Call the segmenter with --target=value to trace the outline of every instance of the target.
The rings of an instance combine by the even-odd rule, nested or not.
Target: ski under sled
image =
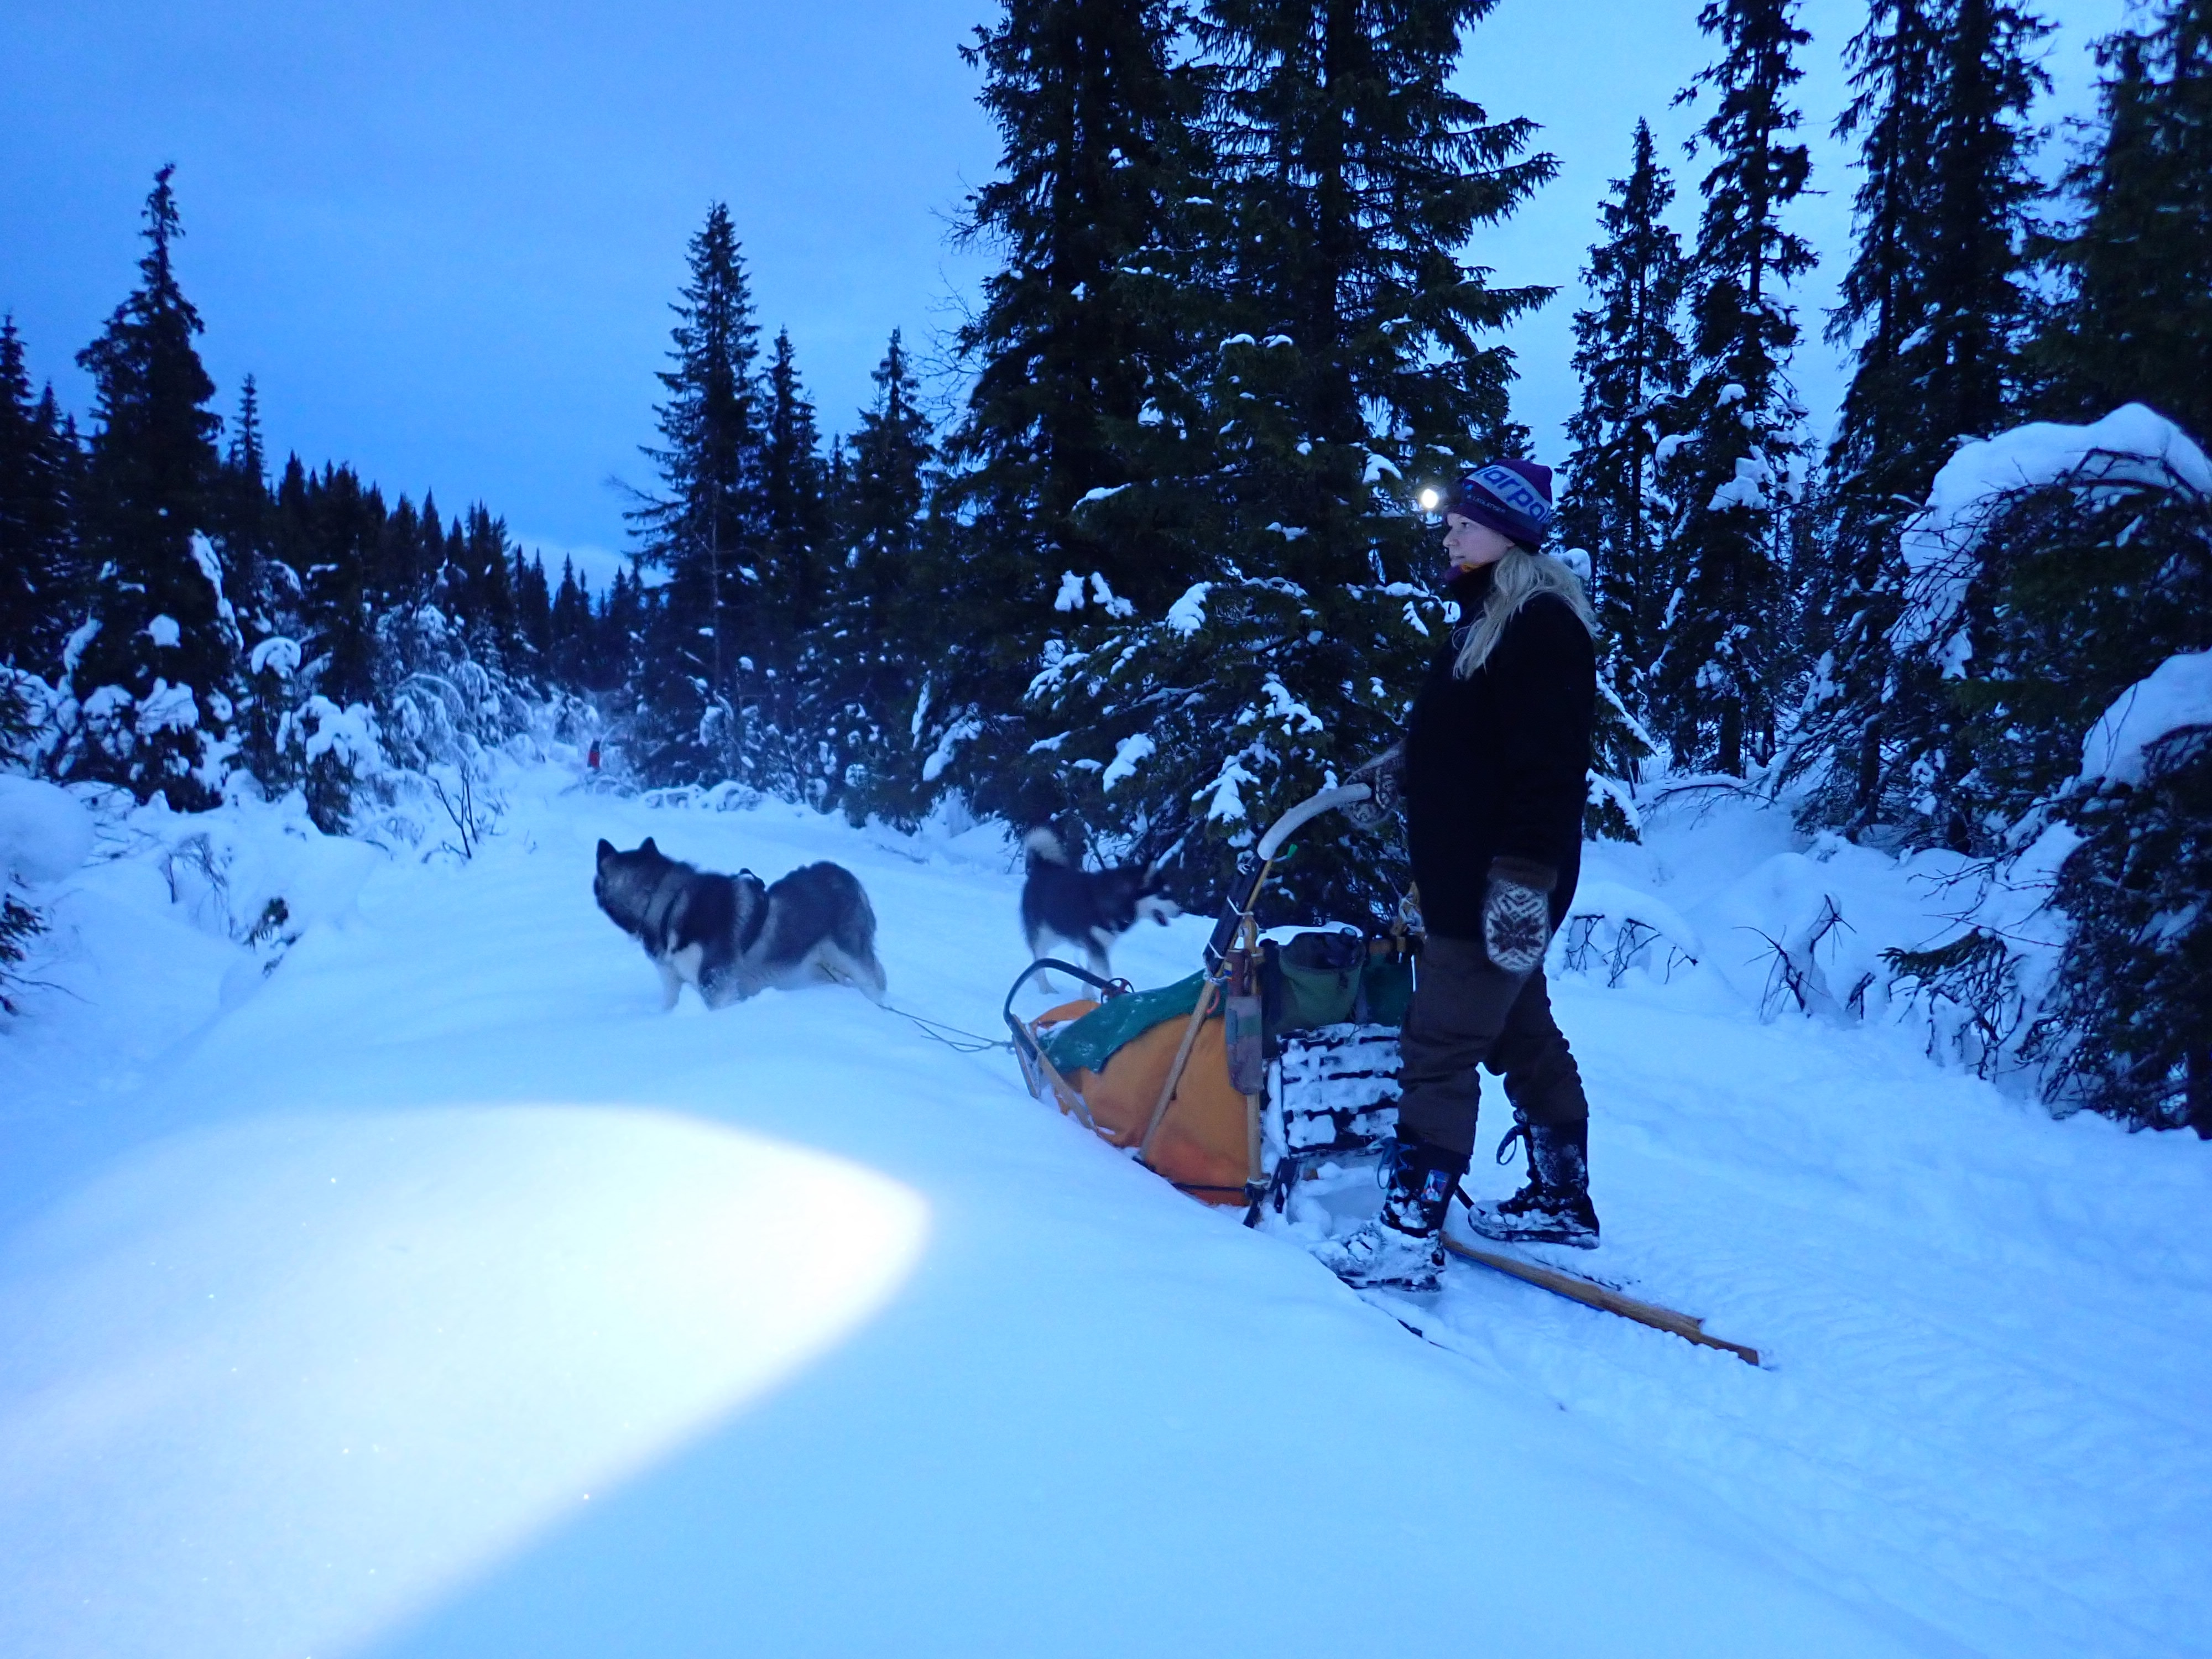
[[[1146,991],[1055,957],[1033,961],[1011,985],[1001,1012],[1028,1090],[1194,1197],[1218,1206],[1243,1206],[1247,1226],[1283,1212],[1297,1185],[1326,1164],[1370,1160],[1395,1136],[1398,1030],[1410,1000],[1420,944],[1417,916],[1407,916],[1388,934],[1302,932],[1282,944],[1261,939],[1255,912],[1272,869],[1294,853],[1289,835],[1319,814],[1367,798],[1364,785],[1322,792],[1283,814],[1240,864],[1237,889],[1224,902],[1196,973],[1171,985]],[[1447,1237],[1446,1249],[1462,1259],[1581,1304],[1759,1364],[1758,1350],[1705,1333],[1698,1317],[1638,1298],[1580,1274]],[[1062,972],[1089,993],[1025,1019],[1012,1006],[1023,988],[1045,972]]]

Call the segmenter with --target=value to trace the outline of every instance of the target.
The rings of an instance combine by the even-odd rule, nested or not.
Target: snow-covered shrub
[[[1940,708],[1918,707],[1901,683],[1893,739],[1913,750],[1892,817],[1911,842],[1996,855],[2019,845],[2018,825],[2070,776],[2081,739],[2101,712],[2151,664],[2212,644],[2212,465],[2186,434],[2155,412],[2132,404],[2087,427],[2036,422],[1961,448],[1939,474],[1926,508],[1905,526],[1900,547],[1911,576],[1905,607],[1891,632],[1901,680],[1939,690]]]
[[[21,968],[31,941],[45,929],[45,920],[33,902],[33,888],[63,878],[83,862],[92,845],[92,820],[83,807],[59,787],[38,781],[0,772],[0,1011],[15,1012],[7,990],[21,984]]]
[[[386,770],[374,712],[362,703],[342,708],[319,694],[309,696],[299,708],[288,715],[280,729],[280,750],[295,757],[309,814],[317,829],[325,835],[343,835],[351,828],[364,790],[373,789]]]
[[[2021,818],[2010,851],[1974,866],[1978,885],[1954,937],[1924,951],[1887,952],[1905,1004],[1924,1008],[1939,1045],[1987,1076],[2024,1071],[2057,1109],[2092,1109],[2142,1127],[2212,1128],[2212,653],[2179,653],[2113,702],[2079,747],[2080,771]]]
[[[2199,934],[2212,893],[2198,835],[2204,811],[2203,745],[2191,729],[2212,724],[2212,688],[2200,667],[2212,648],[2212,465],[2189,436],[2153,410],[2131,404],[2086,427],[2037,422],[1959,450],[1901,540],[1911,584],[1890,637],[1899,666],[1890,719],[1891,775],[1901,782],[1886,808],[1891,828],[1911,846],[1947,845],[1976,855],[1975,890],[1958,910],[1959,930],[1928,948],[1889,953],[1901,995],[1930,1018],[1932,1040],[1986,1073],[2025,1071],[2055,1106],[2094,1108],[2140,1124],[2212,1123]]]
[[[2053,900],[2073,926],[2045,1011],[2026,1044],[2027,1057],[2044,1067],[2049,1097],[2155,1127],[2191,1125],[2212,1138],[2212,653],[2173,658],[2114,708],[2086,745],[2094,752],[2111,737],[2102,772],[2089,770],[2060,805],[2062,818],[2080,841],[2060,868]]]
[[[1598,878],[1582,880],[1552,950],[1556,970],[1601,978],[1608,987],[1618,986],[1632,969],[1641,968],[1663,982],[1684,968],[1694,967],[1705,952],[1698,934],[1672,906],[1651,894]]]

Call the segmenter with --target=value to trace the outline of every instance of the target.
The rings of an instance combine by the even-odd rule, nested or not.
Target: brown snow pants
[[[1399,1131],[1401,1139],[1418,1140],[1462,1158],[1472,1156],[1479,1101],[1478,1064],[1503,1077],[1507,1098],[1534,1123],[1564,1127],[1588,1118],[1588,1105],[1576,1062],[1550,1009],[1546,980],[1541,966],[1525,977],[1510,975],[1492,964],[1479,940],[1429,937],[1418,960],[1416,989],[1401,1036]]]

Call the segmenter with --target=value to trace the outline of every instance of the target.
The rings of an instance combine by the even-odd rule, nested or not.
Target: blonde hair
[[[1492,566],[1492,582],[1480,617],[1468,626],[1451,671],[1455,678],[1465,679],[1484,665],[1504,631],[1523,605],[1540,593],[1552,593],[1566,603],[1582,625],[1594,635],[1597,629],[1595,617],[1577,574],[1559,560],[1515,545]]]

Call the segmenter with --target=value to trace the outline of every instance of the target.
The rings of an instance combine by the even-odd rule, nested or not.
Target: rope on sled
[[[885,1003],[878,1005],[885,1012],[909,1021],[925,1036],[961,1054],[976,1054],[996,1050],[1013,1052],[1015,1045],[1009,1040],[990,1038],[920,1016]]]
[[[908,1020],[926,1036],[960,1054],[976,1054],[999,1049],[1014,1053],[1016,1046],[1009,1040],[988,1038],[941,1022],[933,1020],[870,997],[874,1005],[885,1012]],[[853,979],[824,963],[823,970],[830,979],[856,989],[862,989]]]

